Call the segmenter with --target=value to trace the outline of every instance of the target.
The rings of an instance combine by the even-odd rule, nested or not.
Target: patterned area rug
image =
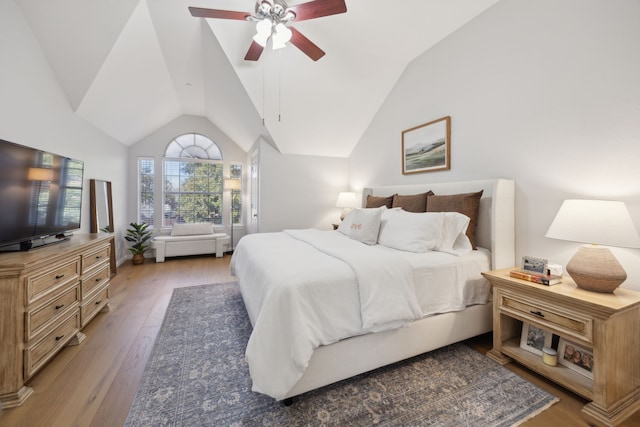
[[[227,283],[175,289],[163,323],[126,422],[126,426],[295,426],[303,425],[336,426],[507,426],[516,425],[542,411],[557,401],[555,397],[463,344],[456,344],[298,396],[293,405],[287,407],[271,398],[251,391],[251,382],[243,353],[252,329],[236,283]]]

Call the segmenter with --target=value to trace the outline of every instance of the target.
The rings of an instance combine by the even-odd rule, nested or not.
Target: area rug
[[[245,347],[252,330],[236,282],[175,289],[126,422],[126,426],[448,426],[512,426],[532,417],[558,401],[555,397],[463,344],[455,344],[298,396],[292,406],[285,406],[271,398],[251,391],[251,382],[244,356]]]

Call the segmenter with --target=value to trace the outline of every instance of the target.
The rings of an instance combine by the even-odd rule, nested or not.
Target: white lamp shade
[[[268,40],[271,35],[272,25],[271,21],[268,19],[264,19],[259,21],[256,25],[257,34],[253,38],[254,41],[262,46],[266,46]]]
[[[227,190],[240,190],[241,188],[241,181],[238,179],[225,179],[224,182],[224,188]]]
[[[356,198],[355,193],[351,192],[340,192],[337,199],[336,203],[336,207],[343,208],[356,208],[358,205]]]
[[[281,23],[276,25],[274,33],[272,39],[272,45],[273,49],[277,49],[284,48],[287,42],[291,39],[292,35],[292,31],[283,24]]]
[[[632,248],[640,248],[640,238],[627,208],[624,202],[599,200],[579,200],[572,199],[564,201],[547,232],[546,237],[557,239],[609,246]]]

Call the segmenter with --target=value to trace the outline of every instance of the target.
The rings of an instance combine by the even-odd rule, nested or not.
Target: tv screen
[[[0,250],[12,250],[9,246],[18,244],[22,250],[46,243],[47,238],[53,236],[63,237],[65,233],[80,229],[83,182],[83,162],[66,157],[5,141],[0,139]]]

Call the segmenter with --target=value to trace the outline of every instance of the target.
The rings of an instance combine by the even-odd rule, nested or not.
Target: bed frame
[[[492,302],[482,305],[473,305],[462,311],[431,316],[413,322],[407,327],[353,337],[316,349],[302,377],[286,395],[285,404],[291,404],[293,396],[393,363],[488,332],[492,330]],[[396,194],[417,194],[431,190],[438,195],[466,193],[485,190],[481,199],[477,231],[477,245],[491,250],[492,269],[512,267],[515,262],[514,180],[492,179],[463,182],[408,185],[367,188],[363,189],[363,201],[370,194],[376,196],[386,196]]]

